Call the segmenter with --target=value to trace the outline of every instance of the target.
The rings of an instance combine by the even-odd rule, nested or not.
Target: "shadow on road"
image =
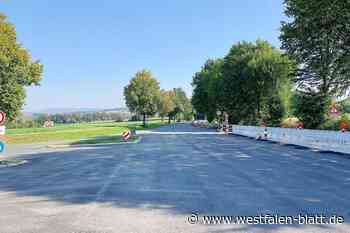
[[[72,204],[97,203],[111,203],[114,207],[152,209],[162,209],[172,214],[188,216],[191,212],[214,215],[249,215],[272,214],[297,216],[299,214],[335,214],[344,216],[346,223],[350,223],[350,201],[348,197],[350,189],[350,173],[347,159],[330,155],[304,151],[273,144],[259,143],[245,138],[220,135],[147,135],[142,143],[129,145],[91,146],[69,151],[59,151],[21,156],[30,162],[22,166],[0,169],[0,193],[13,192],[16,197],[36,196],[44,199]],[[274,229],[286,227],[300,228],[305,227],[300,225],[259,225],[221,230],[215,232],[233,232],[238,229],[248,231],[254,229]],[[327,225],[317,226],[327,230]]]

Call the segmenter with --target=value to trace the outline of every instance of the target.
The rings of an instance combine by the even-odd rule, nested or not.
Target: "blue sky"
[[[278,40],[280,21],[284,19],[282,0],[247,0],[243,1],[223,0],[154,0],[142,1],[130,0],[126,1],[112,0],[87,1],[79,0],[62,0],[58,1],[46,0],[25,1],[21,0],[0,0],[0,12],[5,13],[10,21],[16,26],[19,41],[30,50],[33,57],[41,60],[45,69],[44,78],[40,87],[28,88],[25,111],[36,111],[41,109],[70,107],[75,108],[108,108],[124,106],[123,88],[136,71],[143,68],[150,69],[160,82],[162,88],[183,87],[190,96],[192,76],[208,58],[217,58],[225,56],[231,46],[241,40],[254,41],[258,38],[265,39],[277,47],[281,46]]]

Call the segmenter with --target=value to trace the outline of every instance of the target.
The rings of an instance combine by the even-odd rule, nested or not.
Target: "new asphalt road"
[[[234,136],[220,135],[208,130],[194,128],[187,124],[159,128],[151,134],[145,134],[139,144],[96,146],[87,146],[79,148],[47,150],[38,146],[12,147],[5,156],[25,159],[29,162],[18,167],[0,168],[0,233],[100,233],[125,232],[132,233],[145,232],[149,233],[172,232],[213,232],[217,233],[242,232],[350,232],[350,161],[347,156],[328,153],[321,153],[290,146],[285,146]],[[328,217],[336,215],[344,219],[345,223],[334,225],[317,225],[281,224],[277,225],[259,224],[204,224],[204,215],[227,216],[261,216],[273,215],[298,217],[299,213],[310,217],[322,214]],[[199,216],[191,216],[190,221],[200,221],[192,225],[188,220],[192,212]]]

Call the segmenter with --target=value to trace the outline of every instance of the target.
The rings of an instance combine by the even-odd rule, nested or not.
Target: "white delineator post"
[[[228,133],[229,123],[228,119],[229,115],[225,112],[224,113],[224,132],[227,134]]]
[[[2,111],[0,111],[0,153],[4,151],[5,146],[4,137],[6,130],[5,124],[6,118],[6,116],[4,112]]]

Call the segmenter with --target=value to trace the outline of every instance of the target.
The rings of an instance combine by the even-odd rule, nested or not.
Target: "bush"
[[[320,128],[322,129],[329,130],[341,130],[341,125],[346,126],[350,126],[350,118],[349,114],[343,114],[339,117],[335,118],[330,118],[325,121],[324,124],[322,124]]]
[[[290,117],[285,119],[284,119],[281,124],[281,127],[284,128],[296,128],[301,124],[303,123],[297,118],[295,117]]]
[[[13,128],[37,128],[42,126],[37,122],[33,120],[21,120],[19,121],[12,121],[7,123],[6,126],[6,127],[10,129]]]
[[[327,130],[339,130],[339,118],[328,118],[320,127],[320,129]]]

